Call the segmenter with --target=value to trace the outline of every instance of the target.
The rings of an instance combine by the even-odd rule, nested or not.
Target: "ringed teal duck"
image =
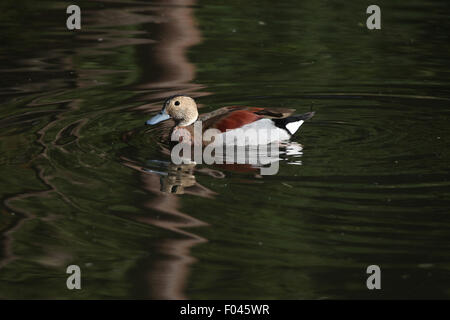
[[[236,129],[257,129],[275,130],[279,141],[289,140],[298,130],[303,123],[313,117],[316,112],[308,112],[303,114],[293,115],[294,109],[278,108],[269,108],[238,106],[229,106],[204,114],[199,115],[196,102],[193,98],[185,95],[175,95],[166,99],[160,112],[145,123],[148,125],[154,125],[166,120],[172,119],[174,123],[172,130],[172,134],[175,130],[186,129],[193,137],[195,124],[200,120],[202,125],[202,133],[209,129],[214,129],[221,133],[232,132]],[[274,141],[264,141],[258,140],[256,144],[269,143]]]

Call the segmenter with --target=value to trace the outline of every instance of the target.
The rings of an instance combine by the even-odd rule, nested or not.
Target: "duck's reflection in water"
[[[197,164],[193,163],[176,165],[172,163],[168,163],[167,168],[167,172],[161,173],[160,184],[160,190],[165,193],[180,194],[188,193],[196,195],[210,196],[215,193],[197,183],[194,170]],[[200,172],[206,173],[217,178],[223,178],[224,174],[220,171],[203,168]]]
[[[210,166],[199,166],[192,160],[186,160],[187,163],[177,164],[168,161],[152,160],[147,161],[144,167],[139,168],[143,172],[156,174],[160,176],[160,191],[164,193],[177,194],[185,194],[185,193],[210,197],[216,193],[197,183],[195,175],[197,174],[210,176],[216,178],[225,178],[225,172],[229,171],[240,172],[253,172],[256,174],[263,172],[261,169],[273,166],[278,168],[280,160],[286,160],[288,164],[302,165],[300,158],[303,154],[301,145],[295,142],[288,142],[274,148],[265,150],[264,154],[258,153],[258,149],[249,150],[249,148],[244,149],[241,155],[239,152],[232,152],[216,153],[212,155],[216,163]],[[237,159],[244,159],[244,162]]]
[[[162,192],[178,194],[183,194],[185,189],[194,186],[196,183],[195,175],[194,177],[193,173],[195,165],[196,164],[176,165],[170,164],[168,170],[168,174],[162,177],[161,178],[161,190]]]
[[[171,231],[177,236],[161,239],[156,245],[158,253],[158,260],[150,262],[151,266],[147,274],[148,283],[146,296],[155,299],[185,299],[184,290],[188,277],[189,267],[195,260],[190,254],[191,247],[206,242],[206,239],[194,233],[187,231],[188,228],[206,226],[206,223],[181,211],[181,201],[180,194],[189,193],[202,197],[212,198],[216,193],[198,184],[195,179],[194,170],[195,164],[177,165],[160,161],[152,161],[148,163],[158,168],[154,170],[141,166],[128,159],[122,159],[124,164],[143,173],[141,176],[143,188],[154,196],[143,205],[149,209],[149,213],[156,211],[159,214],[151,214],[144,216],[134,216],[135,220]]]
[[[143,205],[151,212],[158,212],[144,216],[137,216],[133,218],[140,222],[147,223],[174,232],[177,237],[161,239],[157,244],[158,260],[150,262],[151,267],[147,275],[149,283],[149,297],[160,299],[186,299],[184,292],[188,278],[190,265],[196,261],[190,254],[192,247],[207,242],[207,239],[189,231],[189,228],[207,226],[206,223],[180,210],[184,194],[192,195],[213,200],[217,193],[202,185],[195,178],[201,175],[211,177],[215,179],[225,179],[228,172],[241,172],[250,173],[259,176],[261,167],[257,165],[234,163],[227,156],[221,161],[225,164],[209,165],[198,165],[193,162],[178,165],[169,161],[149,160],[143,165],[129,159],[122,158],[123,164],[141,172],[142,187],[154,196]],[[287,163],[302,164],[298,159],[302,154],[302,145],[293,142],[281,146],[277,155],[272,155],[274,161],[287,161]]]

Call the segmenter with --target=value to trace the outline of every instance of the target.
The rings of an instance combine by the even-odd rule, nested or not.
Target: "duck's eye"
[[[177,106],[181,104],[180,103],[179,101],[175,101],[175,103],[173,103]]]

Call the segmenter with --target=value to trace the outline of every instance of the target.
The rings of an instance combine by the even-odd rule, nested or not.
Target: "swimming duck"
[[[274,130],[277,134],[277,141],[289,140],[298,130],[305,121],[313,117],[316,112],[308,112],[304,114],[292,115],[295,109],[277,108],[268,108],[237,106],[227,106],[208,113],[199,115],[197,105],[194,99],[185,95],[175,95],[166,99],[160,112],[145,123],[148,125],[154,125],[163,121],[171,119],[173,121],[172,134],[175,130],[186,129],[193,137],[195,124],[201,121],[202,127],[202,133],[209,129],[213,129],[224,134],[235,131],[237,129],[255,129]],[[258,139],[254,141],[246,140],[246,144],[250,145],[265,144],[273,142],[273,138],[267,136],[266,140]]]

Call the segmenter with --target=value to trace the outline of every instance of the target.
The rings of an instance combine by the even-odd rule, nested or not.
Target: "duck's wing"
[[[223,132],[233,129],[238,128],[263,118],[269,118],[274,119],[287,117],[295,111],[294,109],[278,108],[265,108],[241,106],[232,106],[228,107],[224,107],[209,113],[200,116],[199,120],[203,121],[203,129],[216,128]]]

